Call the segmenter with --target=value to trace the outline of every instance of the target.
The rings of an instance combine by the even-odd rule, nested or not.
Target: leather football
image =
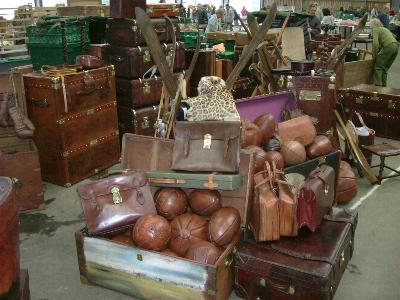
[[[290,141],[283,144],[282,143],[281,149],[280,151],[284,159],[285,165],[288,166],[294,165],[302,163],[306,161],[306,153],[304,145],[297,141]]]
[[[251,151],[255,153],[254,160],[254,173],[257,173],[264,170],[265,166],[265,162],[267,157],[266,152],[261,148],[257,146],[250,146],[246,148],[246,149]]]
[[[240,230],[241,220],[240,214],[238,210],[232,207],[224,207],[219,210],[213,214],[209,222],[209,229],[208,227],[209,235],[209,241],[218,246],[224,246],[229,244],[236,236]]]
[[[333,150],[333,147],[331,142],[329,138],[323,135],[318,135],[320,136],[316,136],[314,140],[311,144],[307,146],[306,151],[307,157],[311,158],[315,158],[329,153]]]
[[[190,206],[193,212],[199,215],[204,216],[209,216],[216,211],[221,208],[221,203],[222,199],[221,195],[218,191],[214,190],[193,190],[189,197]]]
[[[263,141],[262,142],[263,144],[273,137],[275,131],[276,123],[275,119],[273,115],[269,113],[266,113],[256,118],[254,122],[260,129],[262,133],[263,137]]]
[[[132,234],[130,231],[128,233],[120,234],[116,235],[111,238],[112,240],[118,242],[128,245],[133,246],[135,245],[133,241]]]
[[[350,165],[346,161],[341,161],[340,166],[339,173],[336,190],[336,202],[340,204],[348,203],[350,201],[357,195],[357,179],[355,174]]]
[[[259,127],[252,122],[248,120],[242,120],[242,132],[241,139],[242,137],[241,144],[241,148],[246,148],[251,145],[260,146],[263,138],[262,133]]]
[[[191,244],[200,240],[207,240],[207,228],[208,222],[204,217],[193,214],[188,213],[176,217],[171,223],[171,238],[168,247],[177,254],[184,257],[188,249]]]
[[[217,261],[221,253],[221,252],[216,246],[211,243],[207,241],[199,241],[190,245],[190,246],[185,257],[186,258],[200,263],[214,265]]]
[[[166,255],[175,257],[179,257],[180,256],[171,250],[167,248],[168,249],[166,249],[162,251],[161,252],[161,253]]]
[[[156,193],[154,197],[154,202],[155,200],[156,207],[158,214],[164,217],[169,221],[173,220],[177,216],[183,214],[187,212],[188,205],[188,201],[186,193],[182,190],[178,188],[160,188]]]
[[[266,161],[272,164],[274,161],[277,168],[278,169],[283,169],[284,167],[284,159],[281,153],[277,151],[270,151],[266,152]]]
[[[166,248],[171,236],[171,228],[169,223],[164,217],[157,215],[145,215],[140,218],[136,223],[133,229],[133,239],[135,243],[138,247],[143,248],[148,250],[159,251],[166,249]]]

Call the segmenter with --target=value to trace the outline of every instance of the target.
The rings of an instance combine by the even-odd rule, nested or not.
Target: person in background
[[[234,20],[235,15],[234,12],[233,8],[228,4],[227,3],[225,7],[224,18],[225,30],[227,30],[231,31],[232,29],[232,24]]]
[[[384,10],[378,13],[378,18],[385,28],[388,28],[390,22],[388,13],[390,9],[390,4],[386,4],[384,7]]]
[[[323,13],[321,9],[321,8],[317,2],[312,3],[315,5],[316,9],[315,16],[319,19],[317,20],[321,21],[323,17]]]
[[[241,15],[243,18],[247,17],[248,12],[246,8],[245,7],[244,5],[241,11]]]
[[[214,13],[208,21],[208,24],[205,31],[205,38],[207,34],[207,33],[212,32],[221,31],[221,19],[224,13],[223,9],[218,9],[215,14]]]
[[[379,11],[378,4],[375,4],[371,11],[370,15],[372,20],[372,18],[377,18],[379,13]]]
[[[326,25],[334,25],[335,18],[332,16],[330,10],[328,8],[324,8],[323,10],[322,8],[323,15],[324,17],[322,19],[321,24]]]
[[[208,22],[208,17],[207,13],[206,8],[203,4],[203,6],[199,4],[198,6],[197,13],[197,20],[198,24],[207,24]]]
[[[306,52],[306,56],[308,60],[311,60],[312,58],[313,47],[312,42],[315,36],[321,32],[321,25],[320,21],[315,15],[315,14],[317,10],[317,6],[314,4],[310,4],[308,10],[307,25],[303,27],[304,29],[304,40]]]
[[[373,57],[375,61],[374,64],[374,72],[373,76],[374,84],[378,86],[387,86],[387,74],[397,55],[399,46],[395,38],[391,32],[386,28],[385,28],[378,18],[373,18],[370,22],[370,27],[372,28],[373,42]]]

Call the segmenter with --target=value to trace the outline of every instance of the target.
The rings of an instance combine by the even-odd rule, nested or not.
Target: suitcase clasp
[[[151,91],[151,87],[148,82],[145,82],[143,86],[143,93],[145,94],[149,94]]]
[[[150,122],[148,117],[146,116],[144,116],[141,125],[142,130],[143,129],[145,129],[150,127]]]
[[[149,13],[153,13],[154,11],[154,7],[152,6],[147,6],[146,12]]]
[[[113,203],[115,204],[119,204],[123,202],[122,197],[120,193],[119,188],[116,186],[115,186],[111,188],[111,192],[113,197]]]
[[[210,150],[211,148],[212,138],[211,134],[205,134],[204,136],[203,149],[205,149]]]
[[[357,97],[356,98],[356,104],[363,104],[363,101],[364,97],[363,96],[359,96]]]
[[[373,97],[372,95],[371,100],[375,101],[379,101],[380,100],[378,96],[378,93],[377,92],[373,92]]]
[[[150,62],[151,60],[151,56],[149,50],[145,50],[144,52],[143,59],[144,62]]]
[[[179,8],[175,5],[172,6],[172,11],[176,13],[177,12],[179,12]]]
[[[388,109],[392,110],[396,109],[396,102],[392,100],[389,100],[388,103]]]

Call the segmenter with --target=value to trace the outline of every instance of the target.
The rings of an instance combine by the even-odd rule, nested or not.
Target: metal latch
[[[320,101],[321,99],[321,91],[319,90],[300,90],[299,96],[299,100],[302,101]]]
[[[145,94],[149,94],[151,91],[151,87],[148,82],[145,82],[143,86],[143,93]]]
[[[146,116],[145,118],[144,116],[141,124],[141,128],[144,129],[149,128],[150,126],[150,122],[148,117]]]
[[[363,96],[360,96],[356,97],[355,101],[356,99],[356,104],[363,104],[364,97]]]
[[[207,149],[209,150],[211,149],[211,145],[212,137],[210,134],[205,134],[204,137],[203,149]]]
[[[115,204],[119,204],[123,202],[122,197],[120,194],[120,192],[119,188],[115,186],[111,190],[111,192],[113,196],[113,203]]]
[[[151,60],[151,56],[149,50],[145,50],[144,52],[143,59],[144,62],[150,62]]]
[[[392,100],[389,100],[388,103],[388,109],[392,110],[396,109],[396,102]]]

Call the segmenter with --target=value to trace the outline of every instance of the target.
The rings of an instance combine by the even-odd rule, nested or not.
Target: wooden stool
[[[377,177],[379,181],[378,183],[381,184],[381,181],[386,178],[390,178],[400,176],[400,172],[386,165],[385,164],[385,158],[387,157],[400,155],[400,149],[388,144],[381,144],[377,145],[363,146],[361,147],[366,150],[372,154],[380,157],[380,164],[378,165],[371,166],[371,168],[380,166],[379,173]],[[397,174],[387,176],[383,176],[382,177],[384,168],[386,168],[396,173]]]

